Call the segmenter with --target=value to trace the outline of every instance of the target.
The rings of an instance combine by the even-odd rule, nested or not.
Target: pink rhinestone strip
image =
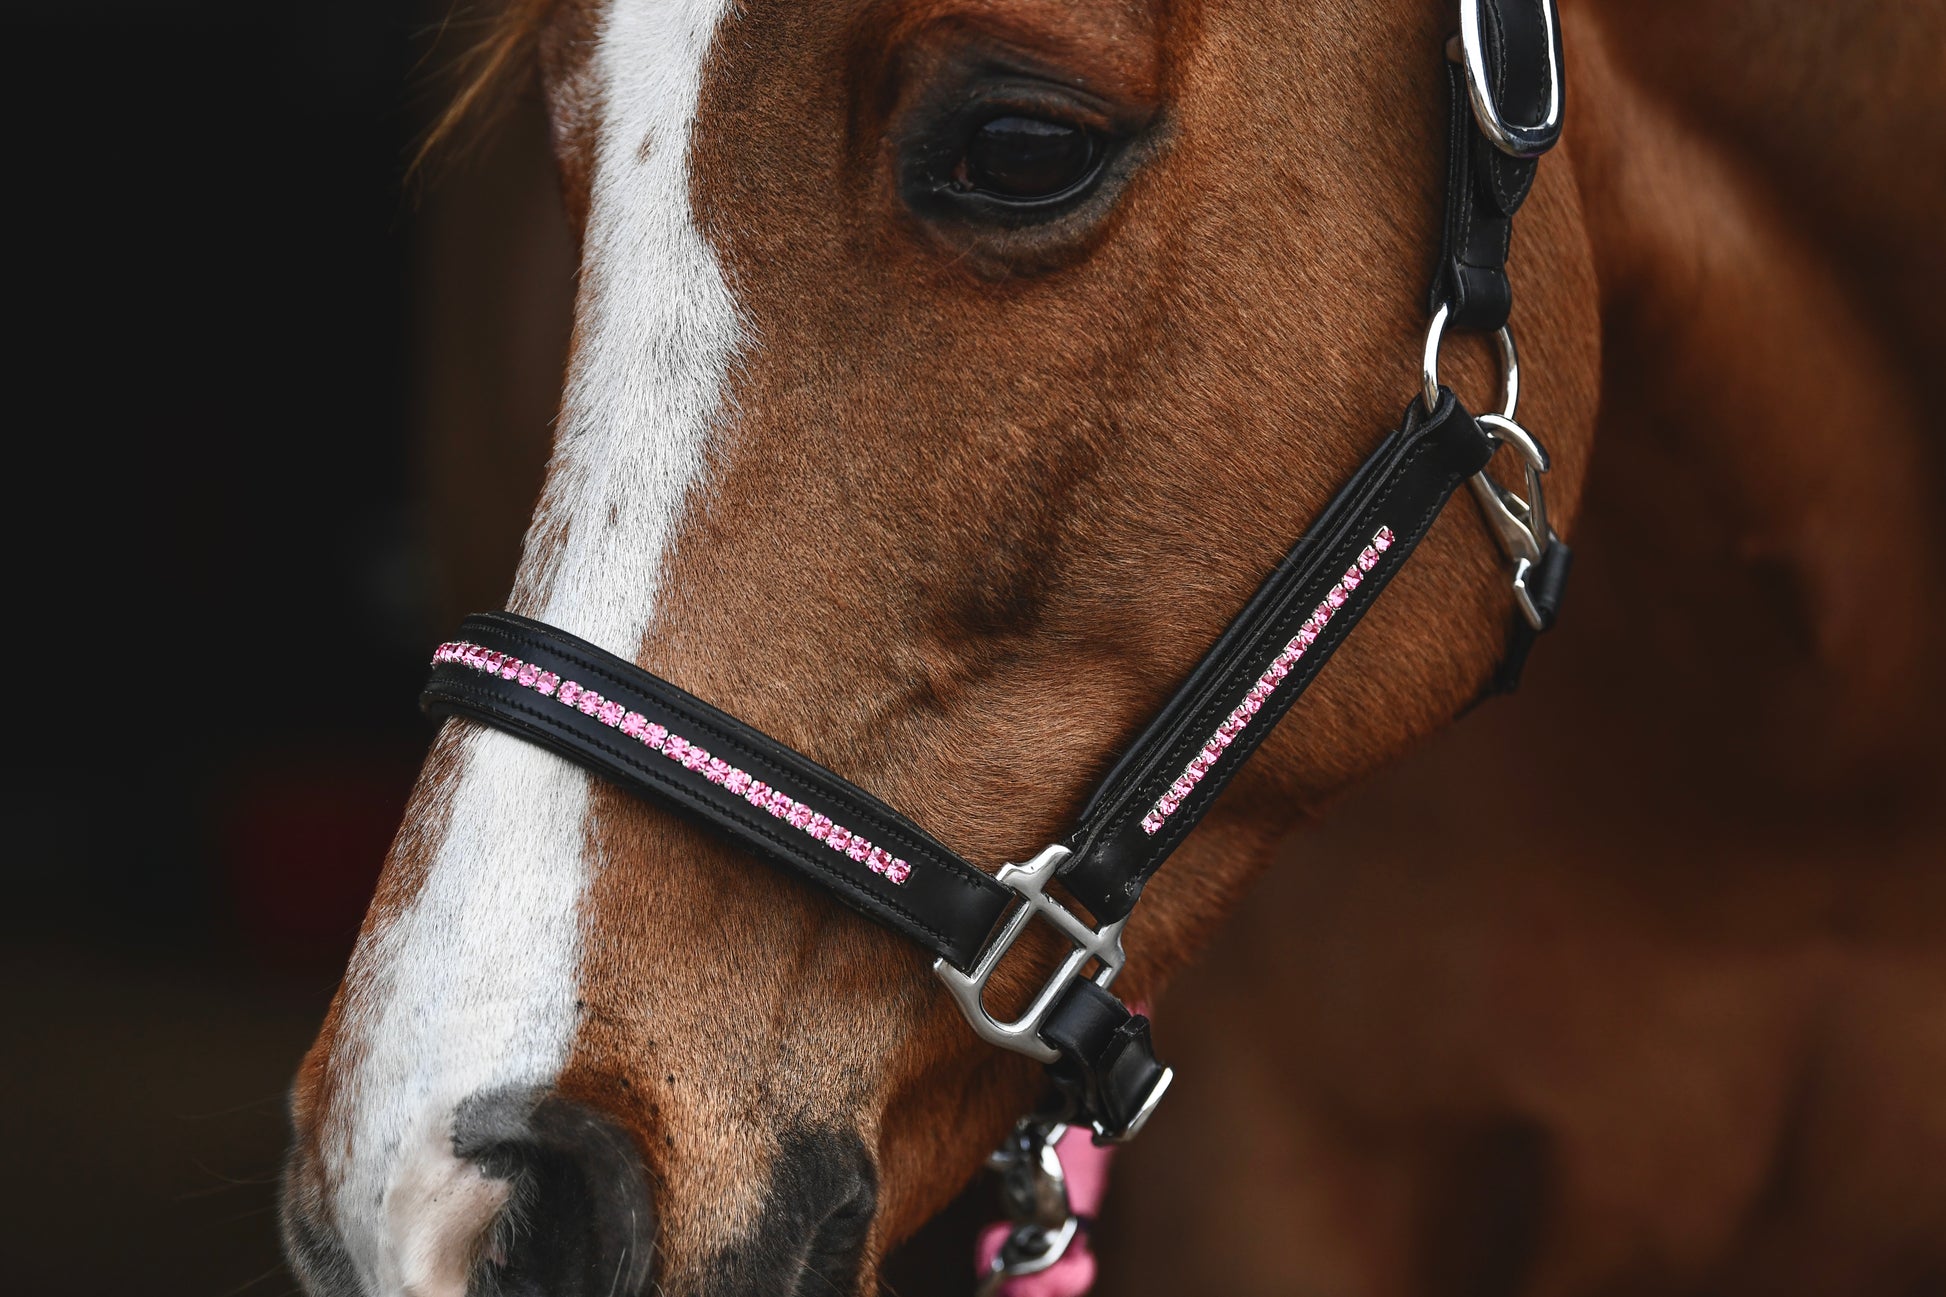
[[[1154,835],[1213,766],[1322,633],[1325,626],[1396,541],[1389,527],[1382,526],[1316,608],[1183,771],[1140,822],[1145,834]]]
[[[509,656],[462,640],[440,644],[432,663],[458,665],[507,680],[589,716],[708,780],[724,787],[798,831],[859,863],[894,884],[904,884],[912,870],[908,862],[891,854],[785,794],[711,754],[703,748],[588,688]]]

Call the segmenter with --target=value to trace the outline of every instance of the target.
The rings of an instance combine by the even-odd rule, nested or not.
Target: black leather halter
[[[1504,416],[1474,417],[1434,377],[1439,329],[1498,330],[1511,368],[1511,336],[1504,332],[1512,298],[1504,269],[1513,216],[1528,192],[1537,157],[1559,134],[1559,37],[1548,0],[1463,0],[1462,34],[1449,49],[1450,128],[1447,209],[1425,390],[1268,578],[1092,795],[1068,836],[1030,862],[987,873],[865,790],[679,687],[566,632],[508,612],[473,615],[438,653],[421,703],[427,714],[463,716],[547,747],[630,791],[704,820],[744,848],[795,871],[928,952],[978,1034],[1046,1062],[1066,1103],[1062,1119],[1090,1122],[1101,1139],[1131,1137],[1153,1108],[1171,1074],[1154,1059],[1147,1024],[1106,989],[1123,964],[1120,931],[1146,885],[1281,716],[1289,710],[1416,547],[1457,486],[1471,478],[1503,540],[1527,530],[1525,545],[1508,544],[1521,611],[1497,688],[1510,688],[1531,637],[1551,624],[1570,557],[1546,527],[1538,493],[1546,456],[1512,420],[1513,373]],[[1050,921],[1069,938],[1072,953],[1019,1020],[999,1022],[981,1002],[986,981],[1033,916]],[[1483,471],[1500,443],[1513,442],[1528,458],[1529,500],[1495,487]],[[1055,877],[1094,920],[1091,925],[1045,891]],[[1508,126],[1509,116],[1541,124]]]

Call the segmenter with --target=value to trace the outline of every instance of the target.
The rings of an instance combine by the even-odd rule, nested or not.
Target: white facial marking
[[[587,857],[591,778],[550,753],[494,730],[465,733],[442,838],[432,849],[423,884],[403,913],[362,941],[347,975],[344,1028],[334,1064],[349,1070],[320,1140],[335,1222],[372,1297],[456,1297],[505,1190],[452,1155],[453,1108],[477,1092],[552,1083],[564,1064],[576,1033],[581,903],[597,863]],[[547,487],[528,538],[512,606],[633,659],[655,612],[664,554],[701,467],[740,334],[733,299],[691,213],[688,152],[706,53],[728,0],[618,0],[607,15],[592,65],[604,102],[577,313],[577,345]]]

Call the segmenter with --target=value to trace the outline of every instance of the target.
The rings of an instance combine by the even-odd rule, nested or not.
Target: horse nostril
[[[453,1152],[509,1185],[508,1202],[491,1228],[486,1248],[467,1285],[470,1297],[637,1297],[648,1289],[655,1229],[646,1176],[632,1139],[620,1128],[592,1110],[550,1094],[517,1089],[474,1096],[459,1107],[454,1119]]]
[[[710,1268],[717,1285],[710,1292],[777,1295],[781,1297],[838,1297],[856,1292],[865,1248],[876,1210],[876,1172],[861,1138],[854,1132],[817,1128],[793,1132],[783,1138],[757,1227],[746,1242],[718,1256]]]

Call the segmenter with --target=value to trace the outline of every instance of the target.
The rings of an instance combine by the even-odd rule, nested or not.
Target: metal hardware
[[[1093,930],[1071,911],[1046,894],[1046,887],[1071,852],[1067,847],[1052,844],[1025,864],[1005,864],[995,879],[1016,893],[1024,903],[1009,914],[999,933],[984,950],[969,973],[963,973],[941,958],[933,969],[952,994],[974,1030],[983,1039],[1048,1064],[1057,1060],[1059,1053],[1039,1039],[1039,1027],[1070,984],[1091,961],[1101,964],[1092,980],[1105,989],[1126,963],[1120,939],[1126,918]],[[1036,914],[1049,922],[1071,943],[1072,950],[1020,1018],[1006,1023],[995,1019],[986,1009],[983,998],[988,981]]]
[[[988,1157],[988,1167],[1000,1175],[1002,1204],[1013,1226],[975,1290],[979,1297],[994,1297],[1006,1280],[1045,1271],[1063,1258],[1078,1232],[1079,1222],[1069,1203],[1064,1170],[1055,1149],[1068,1127],[1029,1116],[1020,1120],[998,1148]]]
[[[1064,1169],[1055,1148],[1068,1129],[1066,1124],[1032,1116],[1021,1118],[1000,1145],[988,1157],[988,1167],[1001,1177],[1001,1197],[1009,1220],[1019,1223],[1034,1223],[1053,1230],[1071,1216]]]
[[[1483,0],[1460,0],[1460,61],[1464,67],[1467,92],[1476,122],[1483,135],[1501,152],[1519,159],[1535,158],[1548,151],[1560,138],[1563,106],[1559,25],[1554,0],[1537,0],[1544,24],[1547,67],[1547,105],[1541,122],[1523,125],[1506,122],[1494,99],[1494,89],[1486,62],[1481,15]]]
[[[1135,1115],[1120,1134],[1112,1136],[1104,1135],[1098,1123],[1094,1128],[1093,1142],[1099,1145],[1129,1143],[1137,1137],[1158,1106],[1161,1099],[1173,1081],[1173,1068],[1165,1066]]]
[[[1537,632],[1547,626],[1527,587],[1527,577],[1556,538],[1548,525],[1542,476],[1551,466],[1546,451],[1526,430],[1506,416],[1488,414],[1477,417],[1477,424],[1496,445],[1512,445],[1523,461],[1525,498],[1499,485],[1483,470],[1470,478],[1470,485],[1487,522],[1506,558],[1513,566],[1512,588],[1523,616]]]
[[[1444,331],[1450,312],[1449,305],[1442,303],[1431,318],[1425,341],[1422,359],[1422,397],[1428,414],[1436,407],[1439,392],[1438,362]],[[1501,378],[1501,405],[1500,418],[1511,422],[1517,409],[1520,387],[1520,374],[1517,348],[1509,326],[1502,326],[1494,334],[1500,358]]]

